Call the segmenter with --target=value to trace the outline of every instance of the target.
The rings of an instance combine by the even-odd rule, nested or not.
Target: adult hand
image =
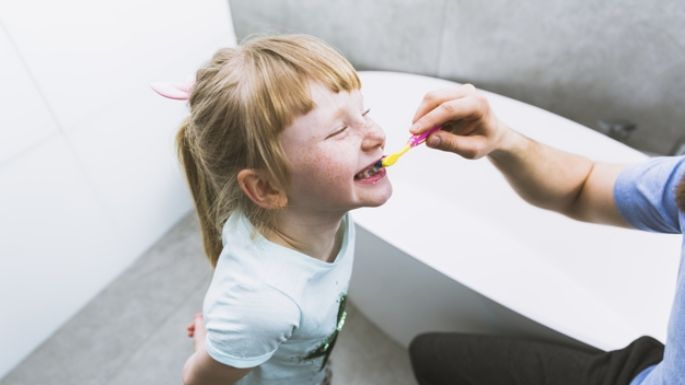
[[[442,125],[443,129],[431,134],[426,143],[430,147],[456,153],[468,159],[477,159],[489,154],[500,146],[512,130],[496,118],[486,98],[470,83],[429,92],[425,95],[412,120],[413,124],[410,130],[413,134],[418,134],[437,125]]]

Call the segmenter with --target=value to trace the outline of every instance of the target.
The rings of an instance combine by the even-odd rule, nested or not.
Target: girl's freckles
[[[318,154],[302,154],[302,156],[294,166],[294,172],[299,175],[304,180],[318,179],[320,181],[328,183],[332,183],[341,177],[341,174],[345,174],[349,172],[345,166],[341,165],[335,157],[329,157]]]

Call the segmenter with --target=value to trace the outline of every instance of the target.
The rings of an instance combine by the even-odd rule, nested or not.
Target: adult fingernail
[[[441,140],[438,136],[434,135],[431,135],[428,140],[428,142],[427,144],[431,147],[436,147],[440,145],[441,141]]]

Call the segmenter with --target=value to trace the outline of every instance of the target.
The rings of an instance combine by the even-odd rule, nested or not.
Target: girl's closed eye
[[[343,133],[347,130],[348,126],[347,125],[328,135],[325,139],[328,139]],[[371,109],[369,108],[364,111],[363,111],[361,115],[365,118],[365,123],[368,123],[368,115]]]
[[[348,126],[345,126],[340,129],[328,135],[325,139],[328,139],[339,135],[340,134],[341,134],[347,130]]]

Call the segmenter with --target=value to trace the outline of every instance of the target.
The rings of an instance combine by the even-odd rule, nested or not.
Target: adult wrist
[[[497,123],[503,127],[499,128],[503,132],[495,147],[489,155],[494,161],[503,160],[510,158],[523,151],[525,151],[526,139],[524,136],[507,126],[502,121]]]

